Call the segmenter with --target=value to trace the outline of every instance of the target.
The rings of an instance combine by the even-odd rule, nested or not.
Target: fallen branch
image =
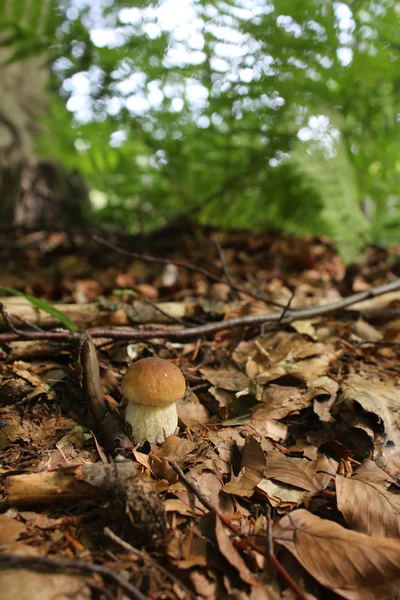
[[[86,303],[66,304],[57,303],[55,307],[81,327],[106,326],[112,326],[116,324],[114,316],[116,312],[125,314],[126,323],[138,324],[155,323],[170,323],[174,320],[184,326],[182,319],[189,319],[201,315],[203,311],[197,302],[166,302],[154,303],[147,299],[143,302],[135,301],[131,304],[108,301]],[[0,301],[8,315],[9,322],[0,320],[0,330],[11,330],[10,324],[15,328],[23,321],[23,328],[39,327],[49,329],[60,326],[60,322],[56,318],[42,310],[35,308],[26,298],[16,297],[0,297]],[[226,310],[230,309],[233,305],[227,304]]]
[[[132,461],[127,461],[110,464],[88,464],[68,467],[54,471],[38,473],[29,473],[7,476],[5,482],[7,501],[11,506],[22,507],[41,505],[57,505],[62,502],[93,500],[99,507],[99,500],[107,500],[112,516],[118,527],[127,539],[139,542],[149,548],[157,547],[165,541],[166,533],[166,524],[162,504],[158,494],[155,481],[141,472],[137,464]]]
[[[97,574],[112,582],[118,586],[133,600],[150,600],[140,590],[131,584],[124,578],[109,568],[79,560],[71,560],[51,559],[46,557],[36,556],[23,556],[6,553],[0,555],[0,566],[7,566],[14,569],[34,569],[43,571],[60,572],[64,573],[69,572],[92,574]]]
[[[129,461],[113,465],[93,464],[76,465],[55,470],[35,473],[25,473],[14,475],[8,475],[5,479],[6,499],[8,504],[18,507],[53,504],[54,503],[96,498],[109,495],[110,489],[116,486],[117,481],[126,479],[130,477],[140,477],[137,465]]]
[[[145,340],[157,338],[172,339],[188,339],[194,337],[199,337],[216,333],[220,331],[232,330],[241,327],[247,327],[258,326],[264,323],[278,323],[284,326],[299,320],[305,320],[332,313],[342,310],[354,304],[400,289],[400,278],[391,282],[347,297],[331,304],[287,310],[282,321],[282,311],[262,315],[237,317],[214,323],[181,329],[171,328],[167,329],[137,330],[102,328],[93,328],[86,331],[93,338],[103,338],[130,341],[137,340]],[[44,339],[64,341],[73,340],[79,340],[86,334],[63,331],[52,332],[20,331],[19,334],[7,333],[0,335],[0,343],[6,343],[24,339],[29,340],[37,340]]]

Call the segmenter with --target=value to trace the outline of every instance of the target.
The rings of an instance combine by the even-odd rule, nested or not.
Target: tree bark
[[[45,128],[41,119],[48,113],[49,107],[47,96],[47,90],[50,74],[45,57],[41,56],[13,62],[6,64],[11,54],[11,48],[3,47],[0,51],[0,162],[0,226],[19,226],[33,228],[45,226],[64,227],[81,226],[85,223],[90,207],[88,191],[84,181],[78,173],[69,173],[56,161],[44,159],[38,156],[36,146],[39,135],[45,135]]]

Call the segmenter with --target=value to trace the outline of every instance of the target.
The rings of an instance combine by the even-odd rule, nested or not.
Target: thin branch
[[[106,536],[119,545],[127,551],[133,553],[150,566],[160,571],[163,575],[163,576],[177,584],[188,596],[196,600],[197,596],[177,577],[142,551],[136,548],[115,534],[112,530],[105,526],[104,532]]]
[[[268,553],[270,557],[274,554],[273,544],[272,529],[271,508],[270,504],[266,504],[266,508],[265,512],[266,514],[267,528],[267,547]]]
[[[285,316],[289,310],[292,302],[295,296],[295,290],[293,290],[290,298],[287,304],[283,310],[280,317],[279,322],[280,324],[284,320]]]
[[[172,339],[186,339],[213,334],[220,331],[231,330],[241,327],[259,326],[265,323],[279,323],[286,325],[297,320],[304,320],[336,312],[356,303],[400,289],[400,277],[392,282],[355,294],[336,302],[319,306],[301,308],[288,310],[282,321],[282,311],[261,315],[237,317],[214,323],[181,329],[163,329],[133,330],[98,328],[89,329],[86,333],[73,333],[66,331],[44,332],[36,332],[20,331],[19,334],[7,333],[0,335],[0,344],[19,340],[39,340],[43,339],[65,341],[79,340],[85,335],[89,334],[93,338],[104,338],[129,341],[134,340],[145,340],[157,338]]]
[[[217,510],[214,506],[201,491],[197,485],[192,481],[187,478],[178,463],[172,460],[168,461],[172,468],[179,476],[185,484],[188,489],[193,492],[198,499],[203,505],[206,508],[211,511],[215,511],[219,514]]]
[[[31,323],[25,319],[17,315],[14,315],[14,318],[18,320],[19,322],[23,324],[27,327],[39,332],[43,332],[45,330],[44,329],[35,324]]]
[[[307,600],[305,593],[299,586],[297,583],[278,560],[273,552],[271,553],[268,547],[267,552],[257,544],[249,537],[241,533],[239,529],[216,508],[203,494],[197,485],[192,481],[188,479],[180,467],[175,461],[169,460],[168,462],[173,469],[179,476],[182,481],[190,491],[192,491],[201,503],[209,510],[215,513],[226,527],[230,529],[234,534],[242,537],[250,547],[256,551],[264,557],[268,556],[287,583],[295,592],[299,600]]]
[[[181,325],[186,326],[186,325],[185,321],[179,318],[173,316],[169,314],[165,311],[158,305],[150,299],[149,298],[145,298],[145,303],[149,304],[151,306],[157,311],[161,314],[166,317],[172,322],[174,322]]]
[[[129,251],[113,244],[94,234],[93,240],[113,250],[118,253],[129,257],[148,262],[169,265],[167,264],[172,264],[179,268],[181,268],[193,272],[198,272],[210,280],[216,282],[223,283],[227,283],[226,279],[208,270],[184,261],[168,259]],[[283,308],[281,304],[267,299],[265,295],[251,292],[234,284],[229,284],[231,289],[262,301],[272,306]]]
[[[7,312],[6,311],[2,302],[0,302],[0,313],[5,323],[8,330],[17,335],[20,335],[21,332],[15,328],[9,317]]]
[[[80,573],[97,574],[111,581],[123,589],[126,594],[133,600],[150,600],[142,592],[117,573],[109,568],[79,560],[50,559],[50,558],[38,556],[23,556],[5,553],[7,554],[0,554],[0,564],[9,566],[13,568],[23,568],[59,572],[71,571]]]

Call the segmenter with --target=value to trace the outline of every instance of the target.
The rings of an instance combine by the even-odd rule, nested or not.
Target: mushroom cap
[[[121,387],[122,394],[132,403],[150,406],[165,407],[175,402],[184,396],[186,388],[185,378],[177,366],[166,360],[158,358],[149,357],[137,361],[131,364],[122,380]]]

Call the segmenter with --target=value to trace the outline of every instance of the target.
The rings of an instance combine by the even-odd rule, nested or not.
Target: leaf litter
[[[57,307],[57,300],[80,328],[90,326],[171,329],[170,339],[155,338],[142,342],[96,338],[101,384],[110,411],[124,412],[119,384],[129,362],[147,356],[161,356],[179,365],[189,386],[185,398],[178,404],[179,430],[159,446],[148,444],[111,453],[90,414],[81,388],[82,368],[74,341],[54,340],[0,342],[0,435],[2,496],[0,520],[0,585],[10,596],[24,598],[24,589],[41,589],[44,600],[60,597],[133,597],[136,589],[149,598],[237,598],[244,599],[345,598],[352,600],[383,600],[397,597],[400,586],[400,399],[399,376],[400,292],[393,292],[369,299],[332,314],[284,323],[242,327],[184,341],[174,340],[173,328],[274,312],[271,302],[287,305],[295,289],[290,309],[322,305],[340,300],[345,268],[328,242],[310,238],[307,265],[296,259],[296,239],[203,232],[196,244],[183,234],[166,254],[170,265],[152,264],[110,252],[98,253],[90,239],[70,256],[59,232],[51,245],[55,260],[49,261],[49,251],[37,252],[35,271],[28,251],[11,255],[4,245],[7,269],[2,273],[3,289],[19,286],[19,291]],[[347,294],[395,280],[396,248],[389,254],[370,250]],[[7,564],[4,559],[9,555],[52,559],[100,565],[104,573],[51,572]],[[232,278],[243,291],[233,293],[227,282],[212,282],[202,273],[178,269],[177,260],[213,265],[225,272],[208,237],[218,237]],[[21,320],[25,305],[6,297],[1,299],[16,328],[27,327]],[[124,479],[110,477],[107,466],[133,464]],[[124,591],[108,574],[109,568],[132,586]],[[33,325],[57,331],[49,315]],[[96,468],[88,477],[78,470],[86,465]]]

